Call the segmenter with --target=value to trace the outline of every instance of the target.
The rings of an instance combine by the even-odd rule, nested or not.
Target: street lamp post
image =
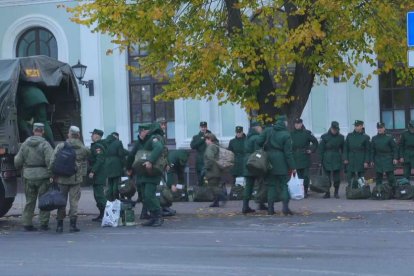
[[[84,85],[85,87],[89,89],[89,96],[94,96],[94,81],[92,80],[84,81],[82,80],[86,71],[87,66],[80,63],[79,59],[77,64],[72,66],[72,69],[75,75],[78,80],[80,85]]]

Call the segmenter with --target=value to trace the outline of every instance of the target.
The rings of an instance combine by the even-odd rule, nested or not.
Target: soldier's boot
[[[329,198],[330,198],[330,192],[328,192],[330,191],[326,192],[324,196],[322,197],[326,199]]]
[[[268,208],[265,203],[259,203],[258,205],[258,209],[264,211],[268,210]]]
[[[274,202],[268,202],[268,207],[267,211],[268,215],[274,215],[275,211],[274,213]]]
[[[305,187],[304,185],[304,198],[308,198],[309,194],[308,196],[308,192],[309,188],[307,184]]]
[[[97,222],[101,222],[104,214],[105,209],[104,208],[100,208],[99,211],[100,212],[98,216],[97,217],[92,219],[92,221]]]
[[[32,225],[26,225],[28,226],[24,226],[24,230],[30,232],[36,231],[39,230]]]
[[[283,203],[282,212],[284,216],[293,215],[293,213],[289,208],[288,203],[289,205],[289,201],[284,201],[283,200],[282,205]]]
[[[57,220],[57,225],[56,232],[58,233],[62,233],[63,231],[63,220]]]
[[[336,183],[334,183],[334,197],[338,199],[340,198],[339,195],[339,187],[340,183],[338,182]]]
[[[251,213],[255,212],[255,210],[250,208],[249,205],[249,200],[243,200],[243,204],[242,211],[243,214]]]
[[[79,232],[80,230],[81,229],[77,228],[77,217],[72,217],[74,218],[70,218],[70,230],[68,231],[73,232]]]
[[[141,211],[140,220],[147,220],[151,218],[151,217],[148,213],[148,212],[147,208],[143,206]]]
[[[164,221],[164,219],[163,219],[160,211],[156,211],[158,212],[154,212],[155,221],[154,222],[151,226],[154,227],[158,227],[162,225]]]

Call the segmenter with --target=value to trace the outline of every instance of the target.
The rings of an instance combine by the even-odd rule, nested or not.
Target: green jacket
[[[413,165],[414,167],[414,133],[413,133],[408,130],[407,130],[401,134],[401,136],[399,144],[399,156],[400,158],[404,158],[404,163],[410,163],[412,167]]]
[[[220,178],[221,174],[221,171],[218,165],[216,160],[218,160],[219,154],[219,147],[218,145],[213,143],[213,144],[207,146],[205,151],[204,158],[204,162],[205,176],[207,179],[216,178]]]
[[[205,142],[204,135],[206,135],[202,132],[200,132],[196,135],[194,135],[190,144],[191,149],[193,149],[197,151],[196,164],[196,169],[201,171],[204,165],[204,154],[207,146]],[[207,133],[211,133],[208,129],[206,132]]]
[[[244,147],[246,139],[246,135],[245,134],[240,138],[236,137],[230,140],[228,147],[228,150],[232,151],[234,154],[234,165],[232,169],[231,174],[235,177],[242,176],[243,174],[243,170],[245,159],[245,149]]]
[[[264,146],[264,150],[268,153],[270,163],[272,168],[268,174],[275,175],[287,175],[290,168],[291,169],[295,169],[296,167],[295,161],[293,157],[292,146],[292,140],[290,134],[285,125],[283,121],[278,121],[275,125],[271,127],[267,127],[259,136],[257,141],[257,145],[261,147]]]
[[[76,158],[77,172],[73,175],[69,177],[59,176],[54,176],[57,183],[64,185],[73,185],[82,184],[84,175],[82,168],[82,162],[86,161],[90,153],[90,152],[84,145],[81,140],[77,139],[71,139],[66,140],[74,149],[76,153]],[[53,167],[56,155],[58,151],[62,149],[65,143],[61,143],[56,146],[49,164],[49,170]]]
[[[344,160],[348,160],[347,171],[352,172],[364,172],[364,163],[370,163],[370,137],[364,133],[360,133],[353,131],[347,135],[345,142],[344,149]]]
[[[23,178],[30,180],[35,180],[46,179],[50,177],[51,173],[48,167],[53,154],[53,150],[49,143],[42,137],[38,136],[32,136],[27,138],[20,148],[17,154],[14,158],[14,162],[16,169],[23,169]]]
[[[257,144],[256,142],[260,135],[254,128],[250,128],[249,132],[246,138],[244,148],[245,153],[243,169],[243,175],[246,176],[253,176],[248,170],[246,166],[247,162],[248,159],[251,154],[260,148]]]
[[[104,165],[106,176],[111,178],[116,177],[120,177],[124,174],[125,158],[125,151],[122,142],[114,137],[113,135],[108,135],[104,142],[106,146],[105,157],[105,163]]]
[[[321,136],[321,140],[318,147],[322,165],[325,170],[329,171],[333,171],[340,170],[342,167],[343,161],[342,156],[344,148],[344,142],[345,140],[342,134],[338,133],[334,135],[329,131]]]
[[[394,167],[393,160],[398,158],[398,152],[396,143],[394,139],[391,135],[387,134],[377,134],[372,138],[371,145],[371,159],[374,163],[376,172],[382,173],[385,172],[394,171]]]
[[[186,150],[178,149],[180,150],[173,150],[168,152],[168,163],[170,168],[169,169],[167,173],[167,186],[170,187],[174,184],[175,184],[176,179],[175,175],[177,175],[177,180],[179,181],[183,181],[184,174],[184,170],[188,160],[189,152]]]
[[[311,132],[303,127],[300,130],[295,129],[291,132],[292,144],[292,149],[297,169],[309,168],[311,164],[310,155],[306,151],[310,149],[312,153],[315,152],[318,146],[318,142]]]
[[[89,162],[90,168],[90,172],[94,172],[94,183],[101,184],[105,184],[106,182],[105,162],[105,145],[103,140],[100,140],[96,142],[91,144],[90,151]]]

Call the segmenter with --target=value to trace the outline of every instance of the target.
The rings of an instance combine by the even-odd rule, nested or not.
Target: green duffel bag
[[[409,184],[407,185],[398,185],[395,187],[395,191],[394,195],[395,199],[404,200],[409,200],[414,198],[414,186],[413,186]]]
[[[325,174],[322,168],[321,168],[318,173],[319,174],[310,176],[310,183],[309,187],[311,191],[318,193],[326,193],[330,191],[330,187],[331,185],[330,181],[329,176]]]
[[[146,168],[143,164],[147,161],[149,161],[149,158],[151,154],[151,151],[143,150],[141,150],[137,151],[132,167],[138,174],[141,174],[149,176],[160,176],[164,174],[168,163],[167,157],[168,153],[168,149],[164,147],[163,151],[161,155],[156,161],[153,165],[151,170],[147,170]]]
[[[173,196],[173,202],[186,202],[189,200],[188,195],[188,193],[186,185],[181,184],[177,184],[177,191],[175,192],[171,191]]]
[[[369,185],[365,185],[361,187],[355,187],[357,188],[348,185],[346,188],[346,198],[349,199],[369,199],[371,196],[371,192],[370,187]]]
[[[135,178],[128,178],[127,180],[121,181],[122,182],[118,184],[118,190],[121,197],[131,198],[135,195],[136,191]]]
[[[159,185],[157,186],[156,195],[158,199],[159,197],[161,207],[169,207],[172,205],[173,201],[173,195],[170,189],[164,183],[163,185]]]
[[[257,150],[251,154],[249,156],[247,160],[246,166],[248,170],[252,175],[257,176],[262,176],[266,174],[267,172],[271,167],[271,166],[268,160],[268,154],[262,149],[258,149],[260,150]]]
[[[231,189],[229,197],[229,200],[242,200],[243,198],[244,190],[244,186],[238,185],[234,185]]]
[[[371,198],[375,200],[388,200],[392,198],[393,194],[392,188],[387,184],[383,183],[385,184],[375,186],[372,191]]]
[[[268,201],[267,197],[267,193],[268,189],[267,184],[266,186],[263,178],[261,178],[256,180],[254,186],[252,196],[256,203],[260,204],[261,203],[265,203]]]
[[[214,200],[214,194],[212,189],[210,188],[212,187],[204,186],[195,186],[193,190],[193,201],[196,202],[210,202]]]

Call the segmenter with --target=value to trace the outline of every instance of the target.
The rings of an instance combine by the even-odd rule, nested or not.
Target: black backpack
[[[77,170],[76,159],[76,153],[74,149],[69,143],[65,142],[63,148],[59,150],[56,154],[54,162],[52,169],[52,173],[55,175],[60,176],[69,177],[75,174],[76,174]]]

